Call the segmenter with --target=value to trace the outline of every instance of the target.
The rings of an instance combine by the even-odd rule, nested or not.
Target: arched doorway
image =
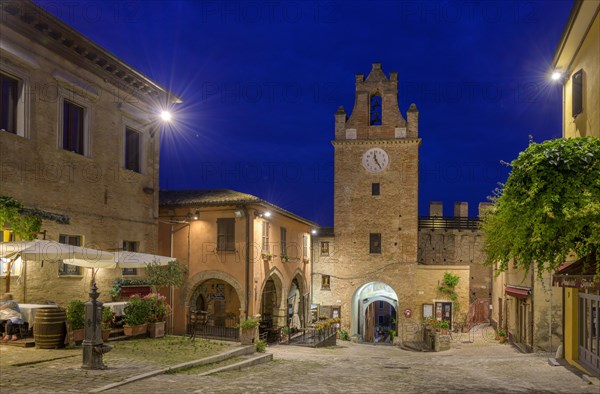
[[[212,337],[227,339],[237,339],[238,329],[234,328],[239,323],[240,299],[236,289],[229,283],[221,279],[211,278],[200,283],[195,287],[191,296],[190,309],[190,327],[195,330],[197,335],[201,336]]]
[[[285,319],[285,307],[286,307],[282,301],[283,295],[283,284],[279,272],[276,271],[271,273],[271,274],[265,282],[262,292],[261,297],[260,311],[261,317],[261,325],[268,328],[275,327],[282,327],[286,324]]]
[[[382,282],[375,281],[367,283],[359,287],[354,293],[352,305],[352,335],[356,335],[366,342],[384,342],[390,340],[389,330],[395,330],[396,311],[398,310],[398,299],[394,290],[388,285]]]

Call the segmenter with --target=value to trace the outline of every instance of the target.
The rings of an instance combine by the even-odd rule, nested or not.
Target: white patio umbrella
[[[37,262],[46,260],[51,261],[76,259],[86,264],[94,264],[101,261],[113,260],[113,253],[90,248],[75,246],[47,240],[33,240],[31,241],[24,241],[0,243],[0,258],[14,259],[20,257],[24,260]],[[84,266],[92,266],[98,269],[99,265],[81,265]]]
[[[30,261],[35,262],[69,260],[75,258],[80,262],[79,266],[100,268],[101,264],[100,261],[113,259],[112,253],[90,248],[75,246],[47,240],[33,240],[31,241],[26,241],[8,242],[0,243],[0,258],[7,259],[13,264],[20,257],[23,262]],[[6,288],[8,292],[10,287],[10,278],[7,272]],[[23,279],[25,275],[27,264],[23,264]],[[25,293],[23,297],[25,300]]]
[[[145,268],[148,264],[153,263],[163,266],[176,259],[171,257],[127,251],[112,252],[113,256],[107,259],[100,259],[95,261],[91,261],[84,259],[77,258],[65,259],[64,262],[68,264],[77,265],[85,267],[96,268]]]

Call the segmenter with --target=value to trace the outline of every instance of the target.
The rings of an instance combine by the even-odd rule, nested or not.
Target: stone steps
[[[138,375],[119,382],[114,383],[88,391],[91,393],[98,393],[151,377],[167,373],[177,373],[177,371],[213,364],[214,366],[198,375],[202,376],[230,370],[236,370],[271,361],[273,357],[272,354],[255,354],[256,345],[249,345],[247,346],[241,346],[217,355],[212,356],[197,360],[187,362]],[[233,364],[223,365],[225,361],[237,357],[241,359]]]

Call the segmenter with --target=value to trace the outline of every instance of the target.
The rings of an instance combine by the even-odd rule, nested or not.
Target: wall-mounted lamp
[[[243,217],[244,214],[242,209],[236,209],[234,212],[234,214],[236,218],[240,218]]]
[[[555,69],[551,75],[551,79],[554,81],[558,81],[562,80],[563,76],[563,72],[560,70],[556,69],[556,71]]]
[[[317,229],[312,229],[311,232],[312,235],[316,235],[318,233]]]
[[[255,216],[263,218],[270,218],[271,216],[271,212],[269,211],[257,211],[255,210],[254,212]]]
[[[194,213],[191,213],[191,212],[187,214],[187,219],[190,220],[199,220],[200,212],[199,208],[198,210],[197,208]]]

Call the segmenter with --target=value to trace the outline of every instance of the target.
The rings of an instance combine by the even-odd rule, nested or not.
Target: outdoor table
[[[103,306],[109,307],[113,313],[117,316],[125,316],[124,309],[127,304],[127,302],[108,302],[103,304]]]
[[[29,327],[33,327],[35,317],[37,310],[44,308],[58,308],[58,306],[54,304],[18,304],[24,321],[28,323]]]

